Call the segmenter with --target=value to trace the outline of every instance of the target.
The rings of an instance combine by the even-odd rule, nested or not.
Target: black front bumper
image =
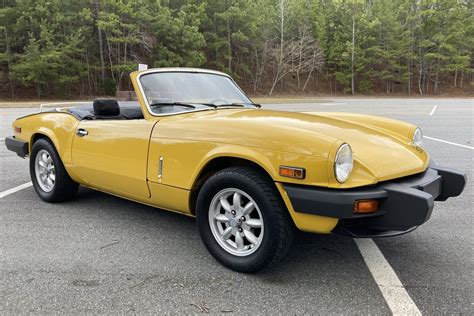
[[[13,136],[9,137],[5,137],[5,144],[8,150],[15,152],[17,155],[23,158],[28,155],[29,151],[29,149],[28,142],[23,142],[25,141],[18,140]]]
[[[389,181],[366,187],[353,189],[323,189],[307,186],[284,184],[285,189],[296,212],[332,217],[340,219],[338,224],[333,232],[354,237],[380,237],[397,235],[409,232],[425,222],[430,218],[435,201],[443,201],[450,197],[458,196],[463,191],[466,181],[466,175],[450,169],[432,165],[423,173]],[[353,212],[354,202],[358,200],[367,200],[377,199],[379,203],[379,210],[370,214],[357,214]]]

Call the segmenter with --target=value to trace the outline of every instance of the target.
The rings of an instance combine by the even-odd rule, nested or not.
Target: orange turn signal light
[[[353,209],[354,213],[363,214],[376,212],[379,208],[379,201],[377,200],[358,200],[354,202],[354,206]]]
[[[292,167],[286,166],[280,166],[279,169],[279,175],[285,177],[300,179],[304,179],[305,177],[305,169],[303,168]]]
[[[21,127],[15,126],[15,132],[17,133],[21,133]]]

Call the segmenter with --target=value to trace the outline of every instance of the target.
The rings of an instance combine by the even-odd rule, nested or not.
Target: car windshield
[[[152,112],[156,114],[190,111],[195,109],[224,106],[254,107],[252,103],[229,77],[216,74],[197,72],[157,72],[140,76],[140,82],[149,105]]]

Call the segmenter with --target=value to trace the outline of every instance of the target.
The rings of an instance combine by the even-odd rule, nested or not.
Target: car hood
[[[257,147],[286,152],[322,157],[333,160],[334,151],[333,146],[343,143],[348,143],[352,148],[355,160],[364,168],[380,181],[420,172],[426,169],[428,158],[426,152],[418,147],[410,145],[410,136],[415,127],[411,124],[378,117],[347,114],[343,113],[301,113],[280,111],[245,109],[223,109],[215,111],[194,112],[186,115],[169,117],[160,121],[158,127],[161,131],[159,136],[174,138],[215,142]]]

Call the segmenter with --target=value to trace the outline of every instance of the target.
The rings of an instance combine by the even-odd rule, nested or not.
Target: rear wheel
[[[256,272],[279,261],[285,255],[291,244],[293,233],[293,225],[283,202],[270,178],[265,174],[255,169],[243,167],[233,167],[218,172],[206,181],[199,193],[196,212],[199,231],[202,239],[207,248],[217,261],[229,268],[241,272]]]
[[[38,139],[33,145],[30,160],[30,173],[33,185],[35,190],[42,200],[49,202],[60,202],[73,198],[77,191],[79,185],[70,178],[53,144],[49,141],[45,139]]]

